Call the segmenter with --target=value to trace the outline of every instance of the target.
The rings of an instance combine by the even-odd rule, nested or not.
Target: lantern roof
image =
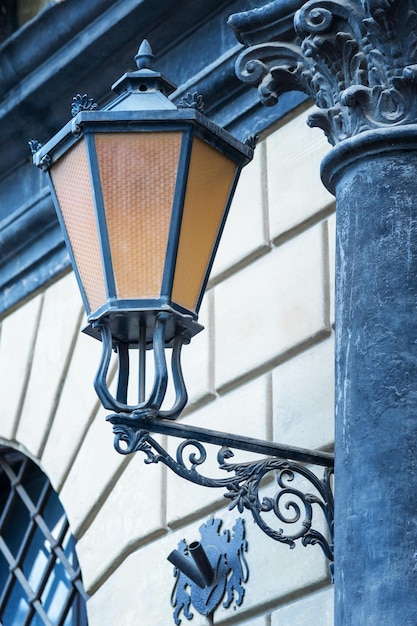
[[[176,105],[167,98],[177,87],[159,72],[153,70],[153,64],[154,56],[149,42],[145,39],[142,43],[135,57],[136,64],[138,69],[133,72],[127,72],[118,80],[113,85],[111,90],[120,95],[108,104],[104,109],[113,111],[122,110],[143,110],[176,109]]]
[[[221,127],[206,117],[202,112],[204,106],[201,95],[194,93],[187,93],[177,106],[167,97],[177,89],[174,84],[152,68],[154,56],[148,41],[144,39],[135,57],[137,67],[136,71],[126,73],[112,85],[112,90],[119,95],[100,110],[95,102],[85,94],[74,96],[72,110],[73,118],[44,145],[32,146],[33,164],[46,170],[81,136],[84,128],[94,131],[105,130],[105,122],[118,124],[127,123],[133,131],[135,123],[140,124],[164,122],[190,123],[198,128],[200,135],[220,151],[240,161],[244,165],[253,158],[253,148],[250,141],[243,143]]]

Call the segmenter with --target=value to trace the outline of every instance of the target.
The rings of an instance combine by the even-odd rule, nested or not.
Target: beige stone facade
[[[300,108],[261,138],[254,161],[243,171],[199,318],[206,329],[184,349],[184,371],[190,399],[182,419],[191,424],[304,447],[331,450],[333,435],[333,289],[334,200],[320,183],[320,162],[329,147],[321,132],[306,128],[306,108]],[[77,550],[86,590],[90,596],[88,604],[89,626],[167,626],[174,623],[170,598],[174,584],[173,567],[166,559],[181,539],[198,540],[198,527],[210,517],[222,518],[224,527],[231,529],[240,512],[228,509],[222,492],[186,483],[161,465],[145,465],[142,453],[127,458],[113,451],[112,432],[92,386],[100,349],[99,343],[79,332],[85,321],[74,275],[68,274],[2,321],[0,342],[1,442],[19,448],[40,464],[60,497],[78,544]],[[332,593],[326,561],[318,545],[292,549],[271,540],[254,524],[249,513],[244,513],[248,546],[246,557],[250,573],[243,604],[236,609],[217,608],[213,623],[258,626],[332,625]],[[193,626],[212,623],[194,611]],[[167,444],[174,453],[174,441]]]

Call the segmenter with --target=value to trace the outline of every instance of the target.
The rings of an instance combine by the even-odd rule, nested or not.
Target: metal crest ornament
[[[254,149],[258,143],[259,137],[258,135],[251,135],[247,137],[245,141],[245,144],[253,148]]]
[[[293,40],[277,37],[278,41],[252,44],[240,54],[236,64],[236,73],[241,80],[258,87],[261,101],[268,106],[274,105],[282,94],[289,91],[302,91],[312,98],[319,109],[309,117],[309,125],[322,128],[332,145],[367,130],[402,125],[415,121],[417,114],[417,46],[415,34],[417,23],[417,3],[413,0],[310,0],[304,4],[300,3],[294,17]],[[276,21],[282,18],[286,10],[280,2],[272,2]],[[256,21],[254,11],[246,13],[247,22]],[[236,18],[243,14],[230,17],[231,24],[240,23]]]
[[[96,110],[98,108],[98,104],[91,98],[86,94],[80,95],[82,94],[78,94],[73,97],[72,102],[71,113],[73,117],[77,115],[80,111],[92,110]]]
[[[201,525],[199,529],[201,540],[188,545],[185,540],[180,541],[177,549],[169,555],[168,560],[174,564],[174,575],[176,579],[170,602],[175,609],[173,615],[176,626],[181,623],[180,613],[188,620],[192,620],[193,614],[190,609],[191,604],[196,611],[205,616],[211,615],[221,602],[224,608],[230,607],[233,603],[237,607],[243,603],[245,590],[242,584],[248,582],[249,570],[245,557],[248,547],[245,537],[244,520],[238,517],[231,533],[228,529],[221,532],[222,520],[218,519],[212,519]]]
[[[178,108],[192,108],[200,111],[201,113],[204,109],[204,103],[202,95],[195,92],[188,92],[178,103]]]
[[[33,140],[29,140],[28,144],[32,155],[36,153],[42,146],[42,145],[38,140],[34,139]]]

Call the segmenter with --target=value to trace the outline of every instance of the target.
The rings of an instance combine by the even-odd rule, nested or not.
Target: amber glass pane
[[[195,311],[198,299],[222,220],[230,192],[235,176],[237,167],[234,162],[201,140],[196,138],[193,143],[188,183],[186,193],[177,260],[176,264],[172,300],[190,310]]]
[[[94,311],[107,301],[97,230],[86,148],[84,140],[80,140],[63,156],[51,167],[51,176],[63,218],[82,283],[84,288],[90,311]]]
[[[96,136],[96,146],[117,293],[117,297],[123,299],[156,298],[160,295],[165,259],[182,136],[180,132],[151,132],[147,133],[104,133]]]

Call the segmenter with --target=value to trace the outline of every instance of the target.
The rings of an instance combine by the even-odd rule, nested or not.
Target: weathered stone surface
[[[16,436],[17,440],[28,448],[35,457],[41,453],[54,414],[70,357],[73,343],[80,324],[82,308],[74,276],[70,274],[60,281],[52,288],[45,292],[41,317],[39,323],[29,377]],[[51,329],[53,329],[53,340],[51,336]]]
[[[334,343],[332,337],[311,347],[277,367],[273,373],[273,406],[274,424],[273,439],[301,447],[312,448],[329,447],[334,439],[334,399],[333,395],[334,383]]]
[[[2,400],[1,407],[1,436],[10,439],[14,438],[20,416],[21,406],[23,401],[30,369],[34,343],[38,327],[40,311],[42,306],[42,296],[40,295],[15,312],[3,321],[1,325],[0,346],[0,392]]]
[[[319,224],[273,250],[244,270],[236,274],[216,287],[215,296],[215,313],[216,335],[215,347],[216,387],[221,388],[259,368],[265,367],[267,363],[273,363],[296,346],[327,330],[327,323],[325,317],[324,296],[323,237],[322,226]]]
[[[306,124],[307,112],[303,112],[278,129],[266,139],[267,167],[267,189],[270,236],[273,242],[288,236],[291,232],[320,219],[334,209],[334,198],[326,189],[320,179],[320,164],[322,159],[329,151],[329,146],[323,134],[318,130],[311,131]],[[308,189],[308,198],[305,197]]]
[[[261,254],[269,245],[269,241],[265,216],[265,178],[266,174],[265,153],[265,143],[263,142],[256,147],[253,161],[242,170],[237,188],[232,203],[211,275],[214,280],[220,275],[228,271],[236,265]]]
[[[267,41],[261,39],[240,54],[236,64],[237,75],[243,81],[258,87],[260,100],[268,106],[276,104],[280,96],[287,91],[299,90],[305,93],[314,101],[318,108],[309,118],[310,125],[322,128],[332,145],[368,130],[414,123],[417,115],[416,94],[416,65],[415,34],[417,26],[417,8],[414,0],[362,2],[351,0],[312,0],[304,3],[295,1],[289,4],[272,3],[267,19],[277,24],[296,7],[292,35],[288,30],[283,38],[281,29]],[[262,31],[265,26],[256,11],[252,11],[254,30]],[[401,38],[401,45],[396,44]]]
[[[311,625],[329,626],[333,626],[333,587],[328,587],[323,590],[307,595],[303,598],[285,605],[272,613],[271,620],[271,626],[306,626],[306,615]]]
[[[165,510],[163,494],[163,482],[164,470],[162,466],[147,468],[142,456],[138,454],[131,461],[123,472],[93,521],[77,545],[77,552],[83,563],[83,580],[86,591],[90,593],[98,586],[100,581],[109,574],[122,559],[139,545],[153,540],[166,532],[165,519]],[[134,484],[140,484],[141,488],[131,489]],[[120,514],[114,515],[118,510]]]
[[[417,376],[417,249],[416,244],[417,154],[404,149],[411,137],[417,138],[417,126],[401,139],[401,130],[365,135],[353,159],[351,151],[341,147],[326,164],[327,180],[335,173],[338,219],[336,302],[336,423],[335,444],[337,487],[335,504],[336,588],[336,623],[344,625],[394,623],[400,618],[402,624],[413,626],[417,609],[412,590],[417,586],[417,569],[415,565],[415,535],[413,494],[417,491],[417,475],[415,459],[416,437],[415,421],[417,398],[415,383]]]
[[[81,328],[87,324],[83,321],[71,355],[71,359],[59,398],[58,404],[53,421],[48,431],[45,446],[41,457],[42,463],[47,470],[55,489],[59,491],[70,469],[72,463],[77,454],[91,422],[98,410],[99,402],[92,383],[97,369],[101,350],[101,343],[81,333]]]

